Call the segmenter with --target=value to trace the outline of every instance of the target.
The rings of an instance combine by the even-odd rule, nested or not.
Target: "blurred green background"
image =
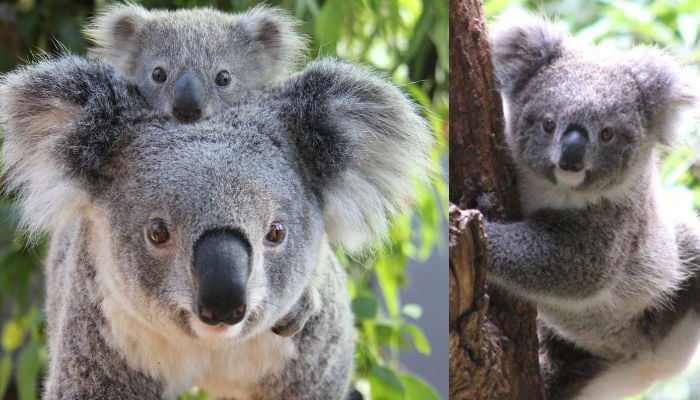
[[[655,45],[664,48],[700,69],[700,0],[607,1],[568,0],[564,1],[500,0],[486,0],[485,5],[488,18],[493,18],[499,14],[517,9],[532,11],[557,18],[559,23],[575,36],[588,42],[616,46],[623,49],[639,44]],[[700,209],[700,137],[697,127],[680,135],[679,143],[670,150],[665,149],[661,168],[664,186],[668,193],[668,198],[680,207]],[[683,374],[667,381],[659,383],[646,393],[627,400],[700,400],[700,354],[696,353],[694,359]]]
[[[447,0],[273,0],[265,3],[282,6],[305,23],[301,27],[312,39],[308,58],[331,55],[369,65],[383,71],[408,92],[421,106],[433,125],[436,141],[433,157],[437,171],[429,187],[417,187],[419,197],[415,214],[405,213],[394,221],[390,243],[377,246],[377,250],[360,259],[351,259],[340,255],[351,277],[350,290],[358,335],[354,384],[366,399],[440,399],[440,395],[434,387],[402,366],[399,356],[409,352],[430,353],[431,346],[419,324],[423,310],[420,304],[403,304],[400,291],[407,283],[406,263],[426,260],[436,249],[445,254],[447,247],[443,223],[446,215],[447,193],[446,180],[440,166],[446,156],[445,134],[448,109],[447,89],[448,71]],[[46,250],[45,241],[30,248],[25,236],[16,230],[17,220],[10,196],[0,202],[0,399],[32,400],[40,397],[40,379],[45,372],[47,356],[43,328],[41,261]],[[97,0],[0,0],[0,72],[7,71],[44,53],[57,54],[66,51],[84,55],[87,46],[80,29],[90,17],[109,2]],[[149,8],[173,8],[207,6],[232,12],[245,10],[258,2],[245,0],[146,0],[137,2]],[[436,312],[444,313],[444,339],[447,337],[447,285],[444,289],[444,307]],[[206,395],[195,390],[183,395],[181,399],[207,399]],[[437,361],[426,358],[429,363],[447,364],[447,359]],[[444,264],[435,274],[446,274],[447,268]],[[446,376],[444,386],[439,392],[446,393]]]

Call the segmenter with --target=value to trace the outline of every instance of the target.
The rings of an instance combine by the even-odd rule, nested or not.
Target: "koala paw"
[[[314,312],[316,308],[315,305],[314,296],[310,293],[312,289],[307,289],[299,300],[288,313],[271,328],[272,332],[280,336],[286,337],[290,337],[302,330],[310,317]]]

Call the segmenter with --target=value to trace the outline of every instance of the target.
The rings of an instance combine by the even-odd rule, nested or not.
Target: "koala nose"
[[[204,87],[197,75],[189,71],[185,71],[178,79],[174,86],[174,94],[173,113],[175,117],[184,122],[193,122],[199,119],[201,115],[201,110]]]
[[[204,233],[195,244],[194,251],[194,273],[197,286],[198,317],[203,322],[211,325],[224,324],[233,325],[239,322],[244,318],[246,311],[246,290],[247,282],[250,272],[250,245],[239,233],[232,231],[224,231],[218,230]]]
[[[588,142],[588,138],[585,130],[581,129],[570,129],[562,136],[562,145],[561,154],[559,162],[559,167],[564,170],[575,172],[581,171],[584,167],[584,159]]]

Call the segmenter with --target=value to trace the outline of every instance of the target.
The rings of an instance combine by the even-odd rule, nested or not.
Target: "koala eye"
[[[161,245],[166,243],[169,241],[170,237],[166,224],[162,220],[156,219],[151,222],[148,228],[147,235],[149,240],[153,243],[157,245]]]
[[[545,132],[550,133],[550,134],[554,132],[556,125],[552,118],[545,118],[542,123],[542,126],[545,131]]]
[[[613,139],[614,135],[614,133],[612,129],[606,127],[600,131],[599,136],[602,142],[609,142]]]
[[[152,79],[157,82],[161,83],[165,81],[167,79],[167,75],[164,69],[160,67],[157,67],[153,69],[152,74]]]
[[[276,245],[281,244],[284,239],[286,234],[286,230],[282,224],[278,222],[273,222],[270,226],[269,230],[266,236],[267,242],[272,245]]]
[[[231,80],[229,72],[225,70],[219,71],[215,79],[215,83],[219,86],[227,86],[230,82]]]

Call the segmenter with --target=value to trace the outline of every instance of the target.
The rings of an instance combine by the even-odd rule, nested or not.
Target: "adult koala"
[[[240,399],[340,399],[346,395],[352,364],[354,335],[344,273],[330,247],[333,242],[353,251],[386,232],[388,216],[410,202],[414,176],[425,174],[432,137],[427,125],[404,95],[390,83],[354,66],[330,60],[312,62],[303,72],[264,90],[223,117],[184,126],[168,116],[151,111],[124,78],[103,63],[70,56],[29,66],[4,76],[0,85],[0,124],[5,136],[2,151],[8,183],[17,193],[29,231],[49,231],[53,238],[47,266],[47,305],[50,366],[45,399],[169,399],[196,384],[215,396]],[[319,306],[299,333],[289,338],[275,334],[269,329],[307,293],[316,293]]]

